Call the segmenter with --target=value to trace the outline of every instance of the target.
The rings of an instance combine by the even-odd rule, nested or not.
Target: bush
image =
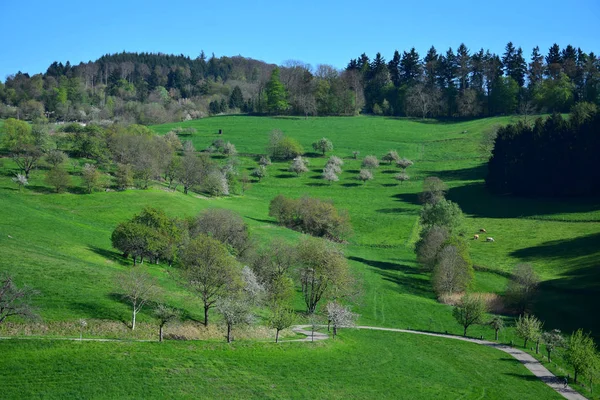
[[[280,131],[276,130],[270,134],[269,145],[267,149],[267,152],[272,159],[283,160],[289,160],[304,154],[304,150],[300,143],[294,139],[286,136]]]
[[[306,197],[299,199],[291,199],[279,194],[270,202],[269,215],[276,218],[281,225],[307,233],[313,236],[323,237],[336,241],[342,241],[352,234],[352,230],[347,212],[343,211],[338,211],[331,202],[321,200],[316,198]]]

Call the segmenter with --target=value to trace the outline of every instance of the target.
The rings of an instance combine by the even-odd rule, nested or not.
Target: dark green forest
[[[527,57],[521,48],[508,42],[502,55],[481,49],[471,51],[462,43],[456,50],[438,51],[433,45],[423,57],[413,48],[408,51],[395,51],[389,62],[378,52],[372,60],[365,53],[350,61],[343,71],[328,65],[311,66],[299,61],[289,60],[278,66],[243,57],[207,57],[203,52],[197,57],[156,53],[124,53],[102,56],[98,60],[77,64],[55,62],[42,74],[30,75],[22,71],[10,76],[0,86],[0,118],[36,119],[44,116],[52,121],[98,122],[111,120],[127,123],[151,124],[192,119],[223,113],[245,113],[291,115],[355,115],[360,113],[425,118],[473,118],[516,113],[529,114],[540,112],[567,112],[578,101],[600,104],[600,61],[596,55],[570,45],[562,49],[556,43],[544,53],[536,46]]]

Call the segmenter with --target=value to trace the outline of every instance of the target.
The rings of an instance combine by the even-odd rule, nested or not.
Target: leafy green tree
[[[434,204],[443,199],[448,188],[444,182],[440,179],[436,177],[427,177],[424,181],[423,186],[423,190],[420,195],[420,199],[423,204]]]
[[[143,258],[147,250],[147,242],[150,235],[150,229],[145,225],[129,221],[119,224],[111,234],[111,240],[113,248],[120,250],[125,258],[129,257],[131,254],[135,267],[139,258],[140,262],[143,262]]]
[[[4,123],[3,128],[4,134],[2,138],[4,147],[9,151],[13,160],[25,175],[26,178],[29,179],[29,174],[31,170],[35,168],[43,154],[36,142],[36,137],[33,135],[31,126],[27,123],[13,118],[9,118]]]
[[[584,334],[582,330],[580,329],[573,333],[568,342],[567,350],[565,354],[565,360],[574,368],[574,382],[577,383],[579,375],[584,375],[588,373],[593,366],[596,355],[596,346],[593,339],[591,338],[589,334]]]
[[[489,99],[493,114],[512,114],[516,112],[518,103],[519,86],[515,80],[511,77],[499,77],[492,85],[492,91]]]
[[[567,112],[573,103],[573,97],[574,85],[567,75],[561,72],[557,79],[550,79],[544,80],[534,93],[534,98],[540,108],[542,107],[552,112]]]
[[[101,175],[95,165],[90,164],[86,163],[82,171],[82,179],[87,189],[88,193],[92,193],[94,189],[95,189],[99,186],[99,182]]]
[[[504,320],[499,316],[495,316],[490,320],[489,324],[495,332],[495,340],[498,341],[499,331],[503,329],[504,327]]]
[[[217,301],[226,295],[235,284],[239,274],[236,261],[229,253],[225,245],[214,238],[201,234],[192,240],[183,248],[181,258],[182,269],[181,276],[186,286],[200,298],[204,307],[204,325],[208,326],[209,316],[209,310],[215,306]]]
[[[266,85],[265,89],[267,97],[267,108],[269,113],[274,114],[279,114],[287,110],[289,107],[287,100],[287,95],[285,87],[280,79],[280,69],[276,66],[272,72],[269,80]]]
[[[46,183],[54,187],[57,193],[62,193],[71,183],[71,178],[67,171],[61,166],[56,166],[50,170],[47,174],[46,179]]]
[[[334,150],[333,149],[333,145],[331,141],[329,139],[325,138],[321,138],[321,139],[313,143],[312,146],[315,151],[318,151],[322,152],[323,156],[324,156],[326,152]]]
[[[526,349],[528,340],[537,340],[538,337],[541,336],[543,323],[533,315],[525,314],[519,316],[515,326],[517,335],[523,339],[524,339],[524,346]]]
[[[482,323],[487,309],[485,300],[479,296],[477,296],[466,294],[462,298],[457,306],[454,307],[453,312],[454,317],[463,328],[463,336],[466,336],[468,328],[472,325]]]
[[[276,330],[275,342],[278,343],[279,334],[281,330],[289,328],[293,324],[295,319],[295,315],[292,308],[288,305],[277,304],[271,311],[271,315],[269,319],[269,325],[271,328]]]
[[[421,212],[420,222],[423,226],[430,227],[435,225],[447,228],[450,233],[456,232],[463,224],[464,217],[461,209],[457,204],[449,200],[441,199],[434,204],[426,203]]]
[[[130,165],[126,164],[118,164],[115,174],[116,185],[119,190],[125,190],[133,185],[134,182],[133,177],[133,172]]]

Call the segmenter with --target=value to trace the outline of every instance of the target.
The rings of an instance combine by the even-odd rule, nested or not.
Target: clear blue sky
[[[528,59],[534,45],[539,45],[543,53],[555,42],[562,47],[569,44],[600,55],[600,0],[558,0],[450,1],[425,0],[411,1],[316,1],[312,0],[296,1],[158,1],[154,0],[50,1],[1,0],[0,5],[2,36],[0,43],[0,80],[20,70],[31,74],[44,72],[53,61],[77,63],[96,59],[104,54],[125,51],[139,51],[184,54],[195,58],[203,48],[207,55],[227,56],[240,55],[279,64],[288,59],[296,59],[312,64],[330,64],[340,68],[364,52],[372,58],[379,50],[388,61],[396,48],[401,51],[414,46],[422,57],[432,44],[440,51],[455,48],[463,41],[471,51],[482,47],[501,54],[508,40],[522,47]]]

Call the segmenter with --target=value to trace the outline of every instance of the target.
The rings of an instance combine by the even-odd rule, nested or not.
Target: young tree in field
[[[415,247],[415,251],[417,254],[417,260],[425,271],[432,271],[436,264],[438,255],[443,246],[450,237],[448,230],[446,228],[435,225],[425,229],[421,232],[421,236]]]
[[[193,151],[185,151],[181,160],[179,170],[177,176],[177,180],[184,186],[184,194],[188,194],[190,188],[200,183],[203,171],[202,170],[203,164]]]
[[[328,160],[326,164],[326,166],[329,165],[333,165],[339,167],[343,166],[344,165],[344,161],[340,158],[336,156],[331,156]]]
[[[298,176],[302,173],[304,173],[308,171],[305,160],[300,156],[299,156],[294,159],[290,165],[289,170],[290,172],[294,172]]]
[[[433,203],[426,203],[421,212],[420,222],[423,226],[430,227],[436,225],[446,227],[450,233],[456,232],[462,225],[464,218],[462,211],[456,203],[443,199]]]
[[[358,317],[358,314],[352,313],[349,308],[338,303],[334,301],[327,303],[326,308],[328,320],[329,320],[333,328],[333,339],[337,334],[337,330],[342,327],[351,327],[355,326],[356,321]]]
[[[14,282],[12,276],[4,274],[0,275],[0,324],[6,319],[10,317],[17,316],[34,319],[38,318],[36,310],[32,304],[33,299],[40,294],[38,291],[28,286],[23,286],[19,288]]]
[[[101,174],[97,169],[95,165],[90,164],[86,163],[82,171],[82,179],[87,189],[88,193],[92,193],[94,189],[95,189],[99,186],[99,182]]]
[[[515,307],[517,311],[522,313],[526,311],[535,295],[540,280],[533,268],[531,264],[525,263],[521,263],[516,266],[512,275],[507,285],[506,294],[509,303]]]
[[[58,166],[51,169],[47,174],[46,179],[46,183],[54,187],[57,193],[63,192],[71,183],[71,178],[67,171],[61,166]]]
[[[268,175],[266,167],[262,165],[260,165],[255,169],[251,172],[251,174],[252,176],[257,178],[260,183],[260,180]]]
[[[269,327],[276,330],[275,342],[278,343],[278,340],[280,331],[288,328],[294,323],[295,315],[291,307],[287,305],[278,304],[271,310],[271,315],[269,319]]]
[[[371,180],[373,179],[373,175],[371,171],[367,169],[361,169],[358,176],[356,178],[364,183],[369,180]]]
[[[16,176],[12,178],[12,181],[18,185],[19,187],[19,191],[21,191],[23,187],[29,185],[28,180],[25,175],[20,174],[16,174]]]
[[[410,160],[404,157],[403,158],[396,160],[396,166],[400,168],[404,171],[409,167],[413,165],[414,163]]]
[[[515,326],[517,335],[524,340],[524,346],[526,349],[528,340],[537,340],[538,337],[541,336],[543,323],[533,315],[526,314],[520,315],[516,322]]]
[[[468,253],[465,248],[462,248],[457,245],[447,245],[442,248],[438,254],[435,266],[432,275],[432,282],[434,290],[439,296],[461,292],[467,289],[473,280],[473,272],[472,265],[468,257]]]
[[[259,161],[259,165],[267,167],[265,166],[267,166],[272,164],[271,160],[269,156],[261,156]]]
[[[132,320],[131,329],[135,331],[136,317],[139,312],[149,301],[153,301],[157,296],[160,290],[157,281],[147,272],[139,267],[133,267],[128,272],[121,274],[117,277],[117,286],[124,299],[128,301],[132,307]]]
[[[324,170],[322,175],[323,179],[324,179],[330,182],[335,182],[339,180],[339,178],[335,170],[335,165],[330,165],[332,166],[326,166]]]
[[[204,306],[204,325],[208,326],[209,311],[221,297],[227,294],[230,288],[235,282],[239,272],[236,268],[236,261],[229,253],[225,245],[215,239],[203,234],[200,234],[183,248],[181,258],[182,267],[181,276],[185,284],[195,293],[199,296]]]
[[[31,126],[24,121],[17,120],[13,118],[8,118],[4,123],[3,129],[4,133],[2,140],[5,148],[9,151],[14,162],[25,175],[26,178],[29,179],[29,174],[31,170],[35,168],[43,153],[37,143],[36,138],[33,134]]]
[[[180,313],[178,310],[169,307],[163,304],[159,304],[153,313],[159,324],[159,342],[163,342],[163,330],[166,325],[167,324],[180,318]]]
[[[233,339],[232,334],[232,328],[237,325],[244,324],[249,324],[252,320],[252,316],[248,302],[242,298],[231,296],[227,296],[219,299],[216,304],[216,307],[218,311],[222,316],[227,329],[227,343],[231,343]]]
[[[546,348],[548,356],[548,362],[551,362],[551,354],[555,349],[560,347],[564,347],[565,343],[564,337],[562,335],[560,329],[555,329],[548,332],[544,332],[542,335],[542,341]]]
[[[360,151],[353,151],[352,154],[354,159],[358,159],[359,154],[360,156]]]
[[[589,334],[584,334],[582,330],[580,329],[573,334],[571,336],[568,342],[565,358],[569,365],[573,366],[574,372],[574,382],[577,383],[579,375],[586,375],[593,366],[596,356],[596,346],[593,339],[591,338]]]
[[[382,158],[382,160],[388,162],[391,166],[392,162],[397,162],[399,159],[400,161],[400,156],[398,155],[397,151],[393,150],[389,150]]]
[[[423,186],[423,190],[420,196],[420,199],[423,204],[434,204],[443,199],[447,190],[447,187],[444,182],[440,179],[436,177],[429,177],[424,180]]]
[[[499,316],[495,316],[490,320],[489,324],[495,332],[495,340],[498,341],[499,333],[499,331],[503,329],[504,327],[504,320]]]
[[[395,175],[394,178],[395,179],[402,183],[405,181],[408,181],[410,178],[408,174],[404,172],[402,172],[400,173]]]
[[[130,165],[126,164],[117,164],[117,170],[115,174],[116,185],[119,190],[125,190],[133,185],[134,181],[133,180],[133,172]]]
[[[62,164],[66,161],[68,157],[65,153],[59,150],[55,149],[48,151],[45,158],[46,162],[52,166],[53,167],[55,167]]]
[[[298,246],[298,259],[301,264],[299,272],[304,300],[307,307],[307,313],[312,314],[315,312],[320,301],[325,298],[332,297],[338,298],[342,297],[350,290],[351,278],[347,262],[342,252],[330,242],[321,239],[309,238],[304,238]]]
[[[240,181],[242,194],[244,194],[251,186],[251,180],[247,172],[244,171],[241,175],[240,179],[238,180]]]
[[[463,334],[466,338],[468,328],[472,325],[482,323],[486,312],[487,312],[485,300],[478,296],[466,294],[462,298],[458,305],[453,308],[453,315],[458,322],[464,329]]]
[[[376,156],[368,155],[363,159],[362,164],[362,168],[367,169],[374,169],[379,167],[379,162]]]
[[[233,144],[228,141],[228,142],[225,143],[223,147],[223,154],[228,156],[229,157],[236,156],[238,153],[236,149],[234,144]]]
[[[334,150],[333,149],[333,145],[331,141],[329,139],[325,138],[321,138],[321,139],[313,143],[312,142],[312,146],[315,151],[319,151],[322,152],[323,157],[324,156],[326,152]]]

